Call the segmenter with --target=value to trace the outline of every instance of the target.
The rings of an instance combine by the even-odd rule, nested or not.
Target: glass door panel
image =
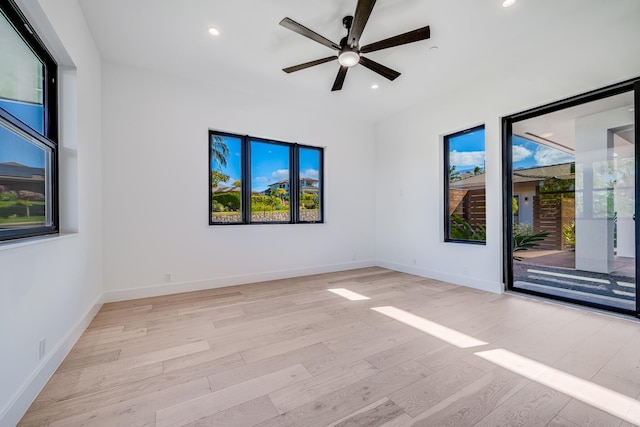
[[[525,291],[622,311],[636,311],[635,171],[636,167],[634,93],[630,91],[513,122],[511,135],[512,171],[512,288]]]

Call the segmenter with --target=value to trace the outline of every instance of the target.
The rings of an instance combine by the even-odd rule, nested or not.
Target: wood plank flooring
[[[19,426],[134,426],[138,427],[219,426],[335,426],[512,426],[625,426],[640,425],[640,323],[633,321],[510,295],[497,295],[379,268],[357,270],[106,304],[98,314],[25,415]],[[369,299],[350,300],[327,289],[346,289]]]

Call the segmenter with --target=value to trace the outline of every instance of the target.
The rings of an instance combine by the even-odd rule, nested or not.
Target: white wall
[[[175,292],[373,265],[375,256],[375,208],[374,139],[371,125],[325,114],[317,115],[303,107],[255,97],[212,77],[209,83],[189,82],[157,72],[106,62],[103,71],[103,132],[105,301],[171,292]],[[217,130],[325,147],[325,206],[326,224],[294,225],[208,226],[208,129]],[[172,281],[165,283],[165,273],[171,273]]]
[[[102,290],[101,177],[100,148],[101,132],[100,125],[101,103],[100,80],[100,60],[79,8],[74,0],[24,0],[19,4],[64,69],[63,94],[62,101],[61,163],[67,174],[61,178],[61,221],[65,229],[79,231],[62,237],[49,238],[22,244],[5,244],[0,247],[0,340],[2,347],[0,354],[0,426],[14,426],[68,351],[95,312],[97,302]],[[43,360],[39,360],[39,340],[44,337],[47,343],[47,352]]]
[[[504,62],[493,65],[491,74],[479,75],[474,82],[460,82],[457,91],[440,94],[425,94],[425,102],[378,125],[376,130],[377,150],[377,168],[388,171],[377,183],[377,222],[376,231],[378,264],[390,268],[496,292],[502,291],[502,247],[501,130],[500,117],[521,111],[640,75],[640,56],[632,54],[640,41],[640,10],[636,2],[624,1],[613,6],[604,3],[594,4],[579,10],[559,23],[563,31],[550,43],[544,43],[539,50],[505,52]],[[486,124],[487,246],[443,242],[443,135],[482,124]]]

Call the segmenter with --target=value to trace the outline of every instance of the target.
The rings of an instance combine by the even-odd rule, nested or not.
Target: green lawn
[[[29,217],[19,216],[15,216],[17,217],[5,218],[0,217],[0,224],[4,224],[27,223],[40,223],[45,224],[45,216],[33,216]]]

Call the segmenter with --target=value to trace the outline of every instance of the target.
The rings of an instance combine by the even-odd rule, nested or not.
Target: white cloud
[[[266,183],[270,181],[270,179],[266,177],[262,176],[260,177],[256,177],[255,180],[256,182],[261,183]]]
[[[465,152],[459,152],[455,150],[450,153],[449,161],[451,165],[460,166],[483,166],[485,159],[485,151]]]
[[[308,178],[317,179],[319,178],[319,174],[318,170],[313,169],[309,168],[302,172],[301,176],[304,177]]]
[[[279,169],[281,170],[277,170],[272,173],[271,178],[276,181],[276,182],[281,180],[288,179],[289,177],[289,170],[287,169]]]
[[[539,146],[535,153],[534,158],[539,166],[554,165],[558,164],[571,162],[575,160],[574,156],[572,156],[563,152],[549,147],[543,146]]]
[[[512,158],[514,163],[517,162],[521,161],[530,157],[533,155],[533,152],[523,146],[518,145],[514,145],[512,148]]]

